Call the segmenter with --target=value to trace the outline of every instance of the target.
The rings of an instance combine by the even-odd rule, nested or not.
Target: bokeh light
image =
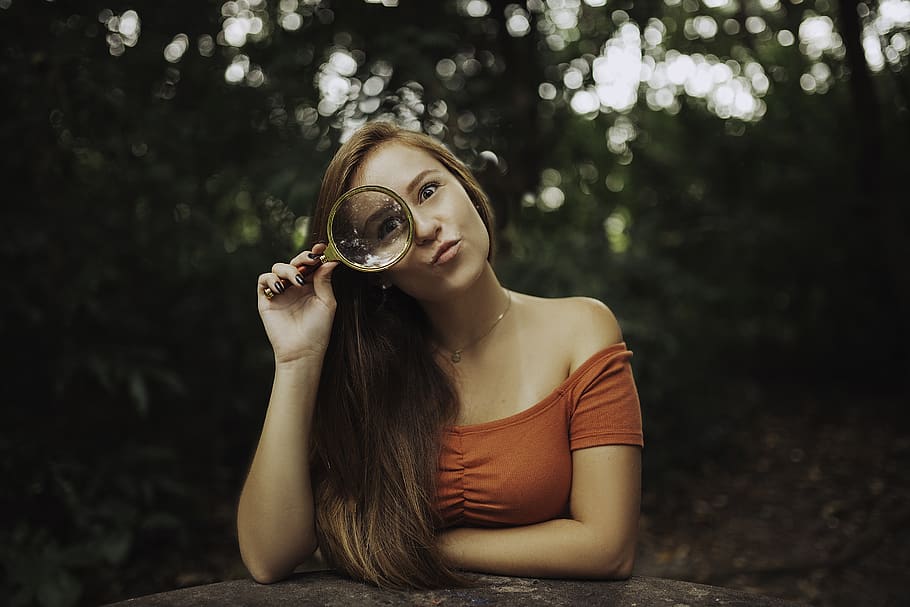
[[[614,11],[614,20],[622,23],[605,43],[601,53],[589,61],[584,57],[577,58],[564,67],[562,83],[572,109],[576,114],[590,118],[600,113],[629,113],[636,105],[642,93],[650,109],[675,113],[680,110],[679,97],[683,95],[703,100],[707,109],[721,118],[735,118],[745,121],[760,120],[767,108],[762,98],[769,91],[770,81],[760,63],[744,57],[742,61],[731,59],[724,61],[713,55],[686,54],[674,49],[665,50],[666,24],[652,18],[643,31],[621,11]],[[687,20],[694,38],[713,37],[716,32],[716,21]],[[543,100],[554,93],[548,86],[541,85],[538,92]],[[610,149],[619,154],[627,154],[627,148],[614,141]]]
[[[716,35],[718,31],[717,22],[710,16],[704,15],[700,15],[686,20],[684,26],[684,31],[687,38],[691,40],[700,38],[706,40],[712,40]]]
[[[187,35],[181,33],[176,35],[172,41],[164,48],[164,56],[167,61],[171,63],[177,63],[185,53],[189,45],[189,39]]]
[[[613,253],[622,254],[628,250],[630,243],[630,238],[628,232],[631,222],[631,215],[627,208],[619,206],[604,220],[604,230],[610,248]]]
[[[862,33],[862,44],[866,61],[872,71],[881,71],[887,62],[899,69],[902,59],[908,52],[908,34],[904,30],[910,27],[910,0],[883,0],[879,4],[875,14],[867,16]]]
[[[98,20],[105,25],[109,32],[105,38],[108,45],[110,54],[114,56],[120,56],[125,52],[126,48],[135,46],[138,42],[141,30],[141,21],[137,12],[133,10],[128,10],[119,15],[115,15],[110,9],[104,9],[99,14]]]
[[[490,4],[485,0],[462,0],[459,4],[459,9],[462,14],[476,18],[483,17],[489,14],[491,9]]]
[[[564,192],[561,188],[562,178],[560,171],[554,168],[546,168],[541,172],[540,179],[540,183],[537,196],[525,200],[525,204],[535,205],[541,210],[547,212],[555,211],[562,207],[566,201],[566,197]]]
[[[197,48],[201,56],[210,57],[214,54],[215,44],[214,39],[209,34],[205,34],[200,36],[197,42]]]
[[[829,16],[810,16],[803,20],[799,27],[798,34],[800,42],[800,48],[805,55],[814,60],[820,59],[825,52],[842,53],[843,49],[843,43],[839,34],[835,31],[833,22]]]
[[[230,0],[221,5],[221,14],[223,18],[221,30],[218,34],[217,38],[220,43],[237,48],[242,48],[249,40],[256,41],[266,38],[270,33],[268,7],[264,0]],[[286,6],[286,2],[295,0],[284,0],[279,6]]]
[[[249,70],[250,64],[248,55],[238,54],[232,60],[231,64],[228,65],[225,71],[225,80],[229,83],[236,84],[242,82]]]
[[[547,186],[542,189],[539,196],[540,200],[541,208],[548,211],[553,211],[562,207],[565,202],[565,194],[558,186]]]
[[[522,37],[530,33],[531,27],[528,13],[518,5],[513,4],[506,7],[506,27],[509,34],[514,37]]]

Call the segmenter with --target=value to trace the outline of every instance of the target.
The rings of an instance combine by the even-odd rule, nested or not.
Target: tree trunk
[[[852,125],[858,146],[855,153],[859,190],[865,199],[856,210],[875,214],[880,230],[880,254],[890,280],[890,290],[894,298],[895,345],[905,343],[908,336],[908,322],[905,315],[910,306],[910,276],[903,261],[910,257],[897,196],[898,190],[894,187],[892,174],[884,170],[882,119],[875,86],[866,62],[862,42],[862,21],[857,10],[858,0],[839,0],[840,28],[846,51],[846,58],[849,69],[849,84],[855,112]]]

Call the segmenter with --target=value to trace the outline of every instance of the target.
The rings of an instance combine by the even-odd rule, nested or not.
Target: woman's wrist
[[[284,361],[276,361],[271,397],[269,403],[270,410],[283,411],[289,407],[293,411],[307,410],[312,412],[319,384],[322,367],[322,357],[302,357]]]
[[[325,354],[324,350],[318,351],[309,351],[288,357],[275,356],[275,365],[276,373],[280,372],[297,373],[307,369],[320,368],[323,362]]]

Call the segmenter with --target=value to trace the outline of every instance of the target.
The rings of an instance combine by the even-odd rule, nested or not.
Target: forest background
[[[496,266],[507,287],[543,296],[586,295],[604,300],[618,316],[634,358],[646,429],[642,533],[636,573],[725,585],[820,605],[898,604],[909,565],[910,434],[897,417],[906,405],[910,298],[907,162],[910,143],[910,0],[567,0],[487,1],[253,0],[149,3],[0,0],[0,96],[3,192],[2,381],[0,584],[11,605],[92,605],[172,588],[244,576],[232,523],[236,499],[264,414],[273,360],[255,308],[257,274],[303,247],[321,174],[339,142],[366,119],[388,119],[438,136],[475,170],[495,203],[501,245]]]

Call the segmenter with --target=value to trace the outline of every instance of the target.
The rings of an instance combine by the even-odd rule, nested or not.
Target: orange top
[[[567,516],[572,479],[572,450],[611,444],[643,445],[640,405],[629,361],[632,355],[624,343],[617,343],[594,354],[540,402],[512,416],[479,424],[449,427],[444,434],[437,481],[437,506],[445,526],[513,526],[531,524]]]

